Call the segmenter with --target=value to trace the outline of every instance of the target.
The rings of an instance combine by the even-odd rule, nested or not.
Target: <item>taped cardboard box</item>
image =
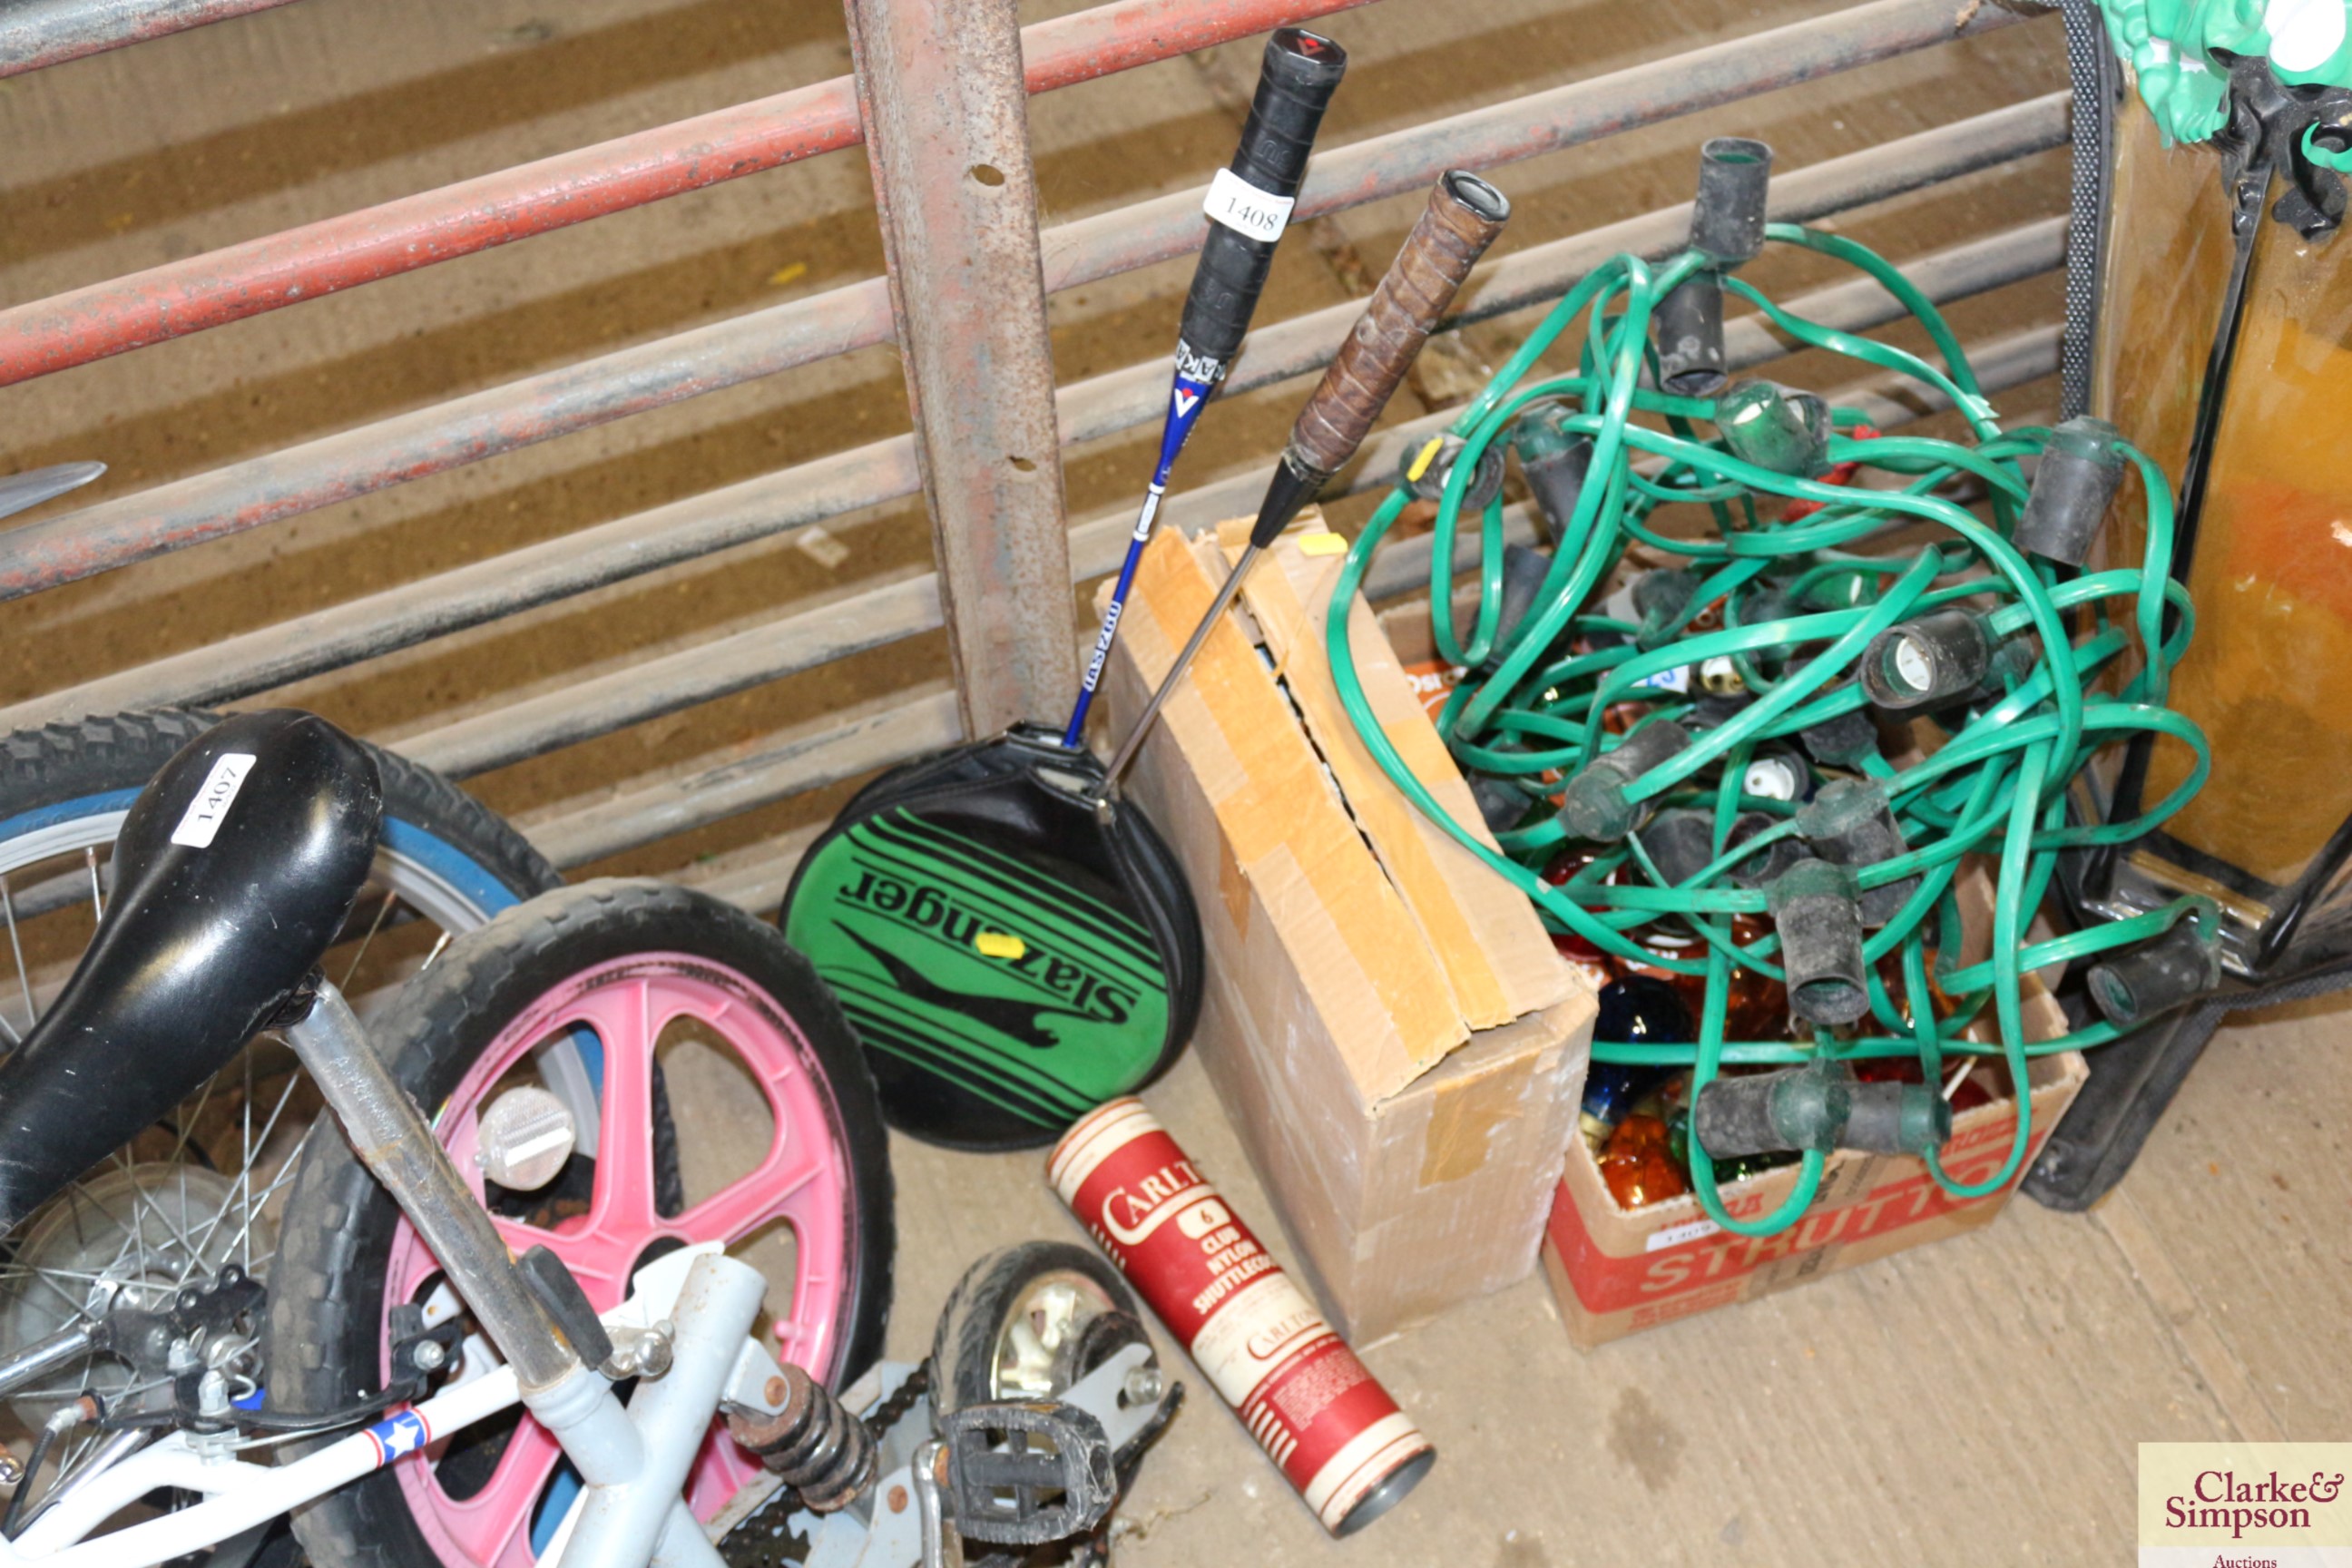
[[[1590,987],[1558,957],[1525,898],[1412,808],[1381,775],[1340,710],[1323,647],[1323,621],[1344,546],[1312,516],[1267,552],[1239,610],[1213,631],[1126,782],[1181,861],[1202,909],[1209,977],[1196,1047],[1276,1207],[1303,1273],[1332,1320],[1360,1343],[1383,1337],[1531,1271],[1561,1159],[1573,1133],[1593,1010]],[[1145,552],[1105,688],[1112,733],[1121,732],[1213,597],[1230,555],[1213,537],[1189,543],[1164,531]],[[1373,714],[1430,789],[1465,820],[1476,821],[1467,793],[1361,601],[1351,631]]]
[[[1776,1237],[1748,1237],[1722,1232],[1688,1195],[1628,1212],[1617,1206],[1583,1138],[1573,1140],[1549,1223],[1543,1258],[1570,1341],[1586,1350],[1664,1322],[1750,1299],[1984,1226],[1998,1215],[2049,1133],[2074,1101],[2087,1074],[2081,1053],[2066,1052],[2028,1060],[2032,1140],[2015,1177],[1993,1194],[1969,1201],[1950,1197],[1917,1158],[1841,1151],[1828,1155],[1815,1202],[1794,1226]],[[1958,1112],[1941,1163],[1956,1184],[1973,1185],[1994,1175],[2007,1157],[2014,1125],[2014,1102],[2006,1097]],[[1734,1218],[1754,1218],[1774,1211],[1796,1184],[1797,1170],[1790,1165],[1722,1187],[1725,1208]],[[2028,975],[2022,1000],[2026,1034],[2035,1041],[2052,1038],[2065,1030],[2064,1015],[2039,982]]]

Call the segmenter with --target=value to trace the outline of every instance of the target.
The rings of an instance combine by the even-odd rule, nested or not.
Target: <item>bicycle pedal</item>
[[[1002,1545],[1034,1545],[1066,1539],[1091,1530],[1111,1510],[1118,1490],[1111,1447],[1101,1423],[1091,1413],[1067,1404],[1001,1402],[971,1405],[939,1417],[939,1436],[948,1448],[950,1500],[956,1531],[969,1538]]]

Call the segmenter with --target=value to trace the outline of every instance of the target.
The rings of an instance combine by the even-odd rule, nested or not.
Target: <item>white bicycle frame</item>
[[[187,1432],[171,1432],[91,1478],[40,1513],[16,1541],[0,1540],[0,1568],[150,1568],[263,1525],[433,1442],[509,1409],[521,1399],[514,1369],[501,1365],[354,1432],[289,1465],[257,1465]],[[628,1413],[642,1439],[674,1435],[648,1431],[637,1407],[657,1389],[679,1388],[686,1397],[656,1401],[657,1411],[689,1402],[700,1407],[685,1456],[689,1462],[720,1401],[767,1410],[764,1388],[780,1368],[748,1333],[748,1319],[732,1335],[734,1354],[728,1357],[727,1322],[746,1295],[755,1315],[765,1279],[748,1266],[726,1257],[715,1242],[670,1253],[638,1272],[631,1300],[603,1319],[617,1340],[674,1322],[673,1363],[663,1378],[645,1384]],[[718,1563],[715,1550],[682,1500],[683,1468],[667,1493],[663,1522],[651,1562],[664,1566]],[[199,1493],[204,1501],[107,1534],[90,1535],[114,1515],[159,1487]],[[590,1557],[573,1555],[564,1541],[593,1500],[593,1488],[578,1500],[545,1560],[575,1568]]]
[[[285,1033],[367,1165],[395,1198],[505,1362],[286,1466],[263,1466],[236,1458],[236,1435],[172,1432],[77,1481],[31,1519],[16,1540],[0,1539],[0,1568],[151,1568],[248,1531],[447,1436],[521,1403],[552,1433],[585,1484],[542,1560],[552,1568],[720,1568],[721,1557],[681,1495],[693,1458],[721,1405],[768,1416],[780,1410],[766,1391],[783,1386],[780,1367],[751,1335],[766,1288],[765,1276],[711,1244],[677,1250],[637,1271],[629,1301],[603,1319],[622,1343],[667,1331],[671,1343],[668,1369],[643,1380],[625,1410],[603,1370],[583,1365],[529,1293],[500,1237],[411,1100],[392,1079],[341,995],[323,984],[311,1015]],[[166,1486],[200,1494],[204,1501],[103,1535],[90,1533],[140,1498]]]

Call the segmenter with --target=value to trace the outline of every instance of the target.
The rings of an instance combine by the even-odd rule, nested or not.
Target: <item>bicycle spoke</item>
[[[30,984],[28,969],[24,957],[12,891],[5,873],[0,873],[0,916],[5,916],[11,949],[16,967],[22,996],[26,1010],[26,1027],[29,1031],[37,1021],[37,1012]],[[20,1043],[22,1038],[13,1026],[7,1026],[12,1044]],[[5,1018],[0,1018],[0,1026],[5,1026]]]
[[[0,1269],[0,1282],[15,1279],[26,1279],[37,1278],[51,1278],[80,1280],[91,1283],[104,1283],[116,1277],[106,1272],[76,1269],[55,1265],[12,1265]]]
[[[242,1244],[240,1255],[241,1266],[249,1278],[251,1273],[250,1239],[252,1215],[251,1173],[257,1152],[252,1138],[253,1075],[252,1067],[253,1050],[249,1046],[239,1055],[243,1076],[243,1091],[240,1105],[242,1154],[238,1173],[238,1188],[244,1219],[240,1238]],[[216,1229],[220,1217],[216,1215],[213,1226]]]
[[[102,920],[104,912],[104,900],[100,875],[96,847],[85,847],[84,856],[89,873],[91,891],[91,900],[96,919]]]
[[[202,1254],[192,1242],[183,1236],[184,1260],[175,1273],[173,1283],[174,1289],[186,1284],[201,1268]],[[182,1224],[185,1224],[190,1210],[186,1182],[186,1168],[184,1163],[178,1166],[177,1180],[179,1194],[178,1215]]]
[[[294,1177],[311,1130],[307,1127],[258,1198],[249,1198],[241,1205],[244,1216],[239,1235],[231,1244],[249,1248],[251,1229],[256,1218],[273,1194]],[[266,1146],[302,1077],[299,1071],[289,1073],[286,1083],[265,1122],[258,1143],[249,1144],[245,1171],[240,1173],[249,1194],[249,1173],[256,1151]],[[225,1205],[203,1237],[203,1244],[208,1246],[215,1229],[229,1205]],[[255,1266],[249,1258],[244,1266],[248,1275],[252,1275]]]
[[[81,1321],[95,1321],[98,1315],[89,1309],[85,1296],[79,1296],[68,1291],[46,1269],[30,1269],[24,1277],[45,1287],[57,1295],[72,1315],[67,1326]],[[104,1277],[92,1277],[92,1283],[102,1282]]]
[[[164,1207],[142,1188],[134,1188],[135,1203],[142,1204],[160,1220],[170,1239],[177,1242],[184,1253],[194,1254],[196,1250],[195,1244],[182,1226]],[[184,1166],[180,1177],[184,1210],[181,1218],[184,1220],[185,1185]],[[141,1226],[136,1228],[142,1234],[145,1226]],[[142,1237],[143,1258],[143,1234]]]
[[[143,1237],[131,1221],[137,1219],[135,1202],[131,1221],[116,1215],[91,1194],[87,1184],[78,1184],[68,1191],[68,1211],[73,1222],[77,1241],[86,1245],[90,1238],[83,1222],[83,1206],[93,1209],[116,1229],[116,1251],[105,1268],[109,1279],[117,1279],[126,1252],[135,1247],[143,1264]],[[118,1162],[121,1169],[127,1172],[131,1168],[126,1158]]]
[[[48,1388],[12,1393],[10,1398],[15,1400],[65,1401],[79,1397],[88,1388],[87,1383],[79,1382]],[[127,1398],[169,1386],[169,1378],[159,1378],[142,1383],[132,1383],[110,1392],[107,1396],[110,1402]]]
[[[209,1106],[214,1085],[218,1080],[216,1077],[205,1081],[193,1107],[178,1119],[173,1147],[166,1158],[166,1163],[176,1163],[183,1160],[196,1125]]]
[[[294,1180],[299,1172],[299,1157],[307,1144],[310,1131],[307,1128],[287,1160],[256,1199],[245,1206],[238,1234],[231,1240],[231,1246],[243,1247],[247,1253],[246,1271],[251,1276],[258,1266],[250,1256],[251,1233],[256,1220],[273,1196]],[[265,1254],[261,1261],[265,1264],[271,1254]]]
[[[373,939],[394,906],[398,895],[387,889],[385,896],[341,979],[338,984],[338,988],[347,990],[352,980]]]

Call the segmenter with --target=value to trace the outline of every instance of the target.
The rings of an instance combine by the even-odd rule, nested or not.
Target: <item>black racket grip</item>
[[[1316,134],[1346,67],[1346,53],[1336,42],[1299,28],[1286,27],[1276,30],[1266,44],[1258,86],[1229,173],[1255,189],[1281,201],[1294,198],[1300,186]],[[1266,279],[1276,242],[1246,235],[1221,221],[1212,220],[1187,299],[1180,331],[1182,353],[1222,368],[1239,349]]]
[[[1455,169],[1442,176],[1423,213],[1317,389],[1298,416],[1284,460],[1285,467],[1326,479],[1351,459],[1473,268],[1501,230],[1509,215],[1509,204],[1499,191],[1474,174]],[[1287,518],[1270,523],[1268,538],[1286,524]]]

